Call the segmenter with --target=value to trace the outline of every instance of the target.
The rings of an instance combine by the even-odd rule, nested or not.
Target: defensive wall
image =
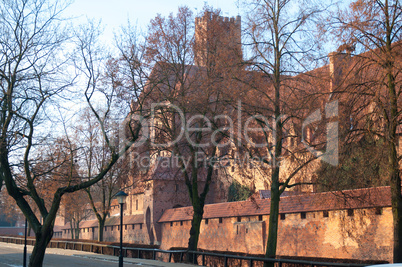
[[[150,244],[149,236],[146,225],[144,223],[144,215],[129,215],[123,217],[123,242],[129,243],[144,244]],[[104,236],[103,241],[108,242],[115,242],[119,241],[120,231],[120,216],[113,216],[106,219],[104,230]],[[98,220],[88,220],[80,223],[80,228],[79,239],[96,240],[98,239]],[[72,239],[70,224],[69,223],[59,229],[54,231],[54,238]]]
[[[314,193],[282,197],[280,203],[280,211],[277,255],[288,256],[370,260],[379,260],[392,261],[392,246],[393,236],[392,217],[389,187],[378,187],[378,188],[350,190],[340,192]],[[238,252],[250,254],[264,254],[268,233],[270,199],[253,199],[247,201],[213,204],[206,205],[200,232],[199,249]],[[167,249],[187,246],[192,215],[192,207],[177,208],[165,210],[159,221],[161,228],[161,238],[160,249]],[[137,216],[135,220],[128,215],[123,227],[124,242],[145,244],[149,241],[145,224],[140,222],[144,219]],[[117,218],[109,221],[105,233],[105,241],[117,241],[119,237],[119,222]],[[85,239],[93,239],[95,233],[87,232],[90,227],[81,227],[81,237]],[[63,233],[63,238],[70,238]]]

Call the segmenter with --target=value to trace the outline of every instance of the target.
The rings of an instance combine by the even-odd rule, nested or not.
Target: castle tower
[[[195,61],[196,65],[205,67],[234,66],[242,61],[241,36],[241,18],[240,16],[228,18],[219,16],[207,10],[202,17],[197,17],[195,20],[195,43],[194,47]]]
[[[343,75],[345,75],[347,64],[350,58],[350,54],[346,53],[332,52],[328,54],[329,61],[330,81],[330,92],[334,92],[340,85],[342,83],[342,79],[344,79]]]

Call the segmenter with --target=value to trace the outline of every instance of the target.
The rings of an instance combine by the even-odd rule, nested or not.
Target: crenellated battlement
[[[227,17],[219,16],[210,12],[205,12],[203,16],[201,17],[196,17],[195,21],[195,25],[197,26],[200,25],[204,25],[209,22],[213,20],[222,22],[227,23],[233,24],[235,26],[240,27],[241,25],[241,16],[231,17]]]
[[[224,17],[212,12],[206,11],[204,15],[195,19],[195,34],[196,46],[195,57],[196,64],[201,66],[214,65],[219,61],[235,65],[242,60],[241,37],[241,16],[231,17]]]

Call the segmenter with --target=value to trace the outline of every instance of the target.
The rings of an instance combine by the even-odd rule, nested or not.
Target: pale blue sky
[[[80,21],[84,22],[86,21],[86,17],[97,20],[101,19],[102,23],[105,28],[105,37],[108,39],[113,39],[113,31],[118,29],[122,25],[126,25],[129,18],[131,25],[138,25],[141,29],[145,30],[150,20],[156,16],[159,13],[166,17],[171,12],[176,13],[179,6],[187,5],[196,13],[201,10],[205,3],[214,8],[218,8],[222,10],[222,15],[227,16],[237,16],[239,10],[237,6],[238,0],[208,0],[210,1],[198,0],[187,1],[181,0],[95,0],[75,0],[71,6],[66,11],[67,15],[75,16],[80,16]]]

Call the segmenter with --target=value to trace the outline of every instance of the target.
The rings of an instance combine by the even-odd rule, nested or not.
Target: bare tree
[[[149,85],[154,89],[149,99],[154,106],[150,149],[161,157],[177,159],[177,166],[172,165],[168,170],[171,175],[185,184],[193,210],[193,217],[191,225],[188,249],[192,251],[197,251],[201,223],[206,200],[213,177],[217,175],[215,161],[220,157],[219,146],[228,146],[228,130],[226,126],[228,117],[224,115],[228,106],[224,105],[225,85],[223,62],[230,63],[230,61],[219,61],[220,57],[214,57],[213,53],[217,52],[217,48],[213,46],[212,38],[201,44],[208,36],[198,36],[199,42],[194,39],[194,18],[191,11],[186,7],[180,7],[176,16],[170,14],[168,18],[158,16],[151,21],[147,38],[147,59],[153,63],[153,69],[149,79]],[[205,16],[209,23],[207,27],[209,31],[213,31],[213,18],[217,19],[219,12],[207,12]]]
[[[80,117],[80,124],[76,127],[77,135],[81,139],[76,141],[80,144],[81,150],[80,161],[81,169],[80,173],[83,178],[87,179],[91,177],[100,170],[109,156],[108,150],[103,139],[99,125],[98,120],[92,116],[92,112],[87,108]],[[102,180],[91,187],[85,189],[89,203],[98,221],[98,240],[103,241],[104,224],[109,213],[112,199],[119,186],[118,178],[114,175],[116,164]]]
[[[76,140],[80,147],[78,159],[80,157],[80,175],[82,179],[88,179],[100,171],[107,161],[110,156],[109,150],[103,138],[99,124],[96,118],[92,116],[92,112],[87,108],[80,117],[80,122],[76,129],[79,140]],[[114,196],[119,190],[123,190],[127,186],[133,186],[125,183],[129,170],[126,159],[121,157],[101,181],[90,187],[85,189],[87,200],[98,221],[98,241],[103,241],[104,226],[107,218],[110,214],[110,209]],[[110,130],[110,123],[106,123],[106,130],[113,136],[119,136],[119,128]],[[85,219],[84,217],[70,216],[77,224],[81,220]],[[82,213],[75,212],[78,216]]]
[[[39,177],[35,172],[35,167],[41,160],[37,149],[39,145],[52,142],[50,137],[52,120],[50,115],[58,97],[71,85],[73,80],[68,73],[68,52],[71,47],[66,44],[70,37],[67,31],[63,30],[60,19],[64,6],[57,2],[39,1],[3,1],[0,8],[1,32],[1,42],[0,70],[1,92],[0,103],[1,107],[0,122],[0,166],[6,188],[28,220],[35,234],[36,242],[28,266],[42,266],[46,248],[53,235],[53,227],[62,196],[91,186],[101,180],[105,175],[138,137],[140,132],[141,124],[137,123],[130,133],[132,134],[121,147],[113,146],[106,132],[102,131],[106,142],[111,149],[110,157],[101,170],[85,181],[73,180],[58,185],[47,204],[37,187]],[[25,176],[21,179],[17,179],[17,167],[21,167]],[[34,207],[38,209],[40,216],[34,213]],[[91,97],[87,93],[88,101]],[[33,201],[28,203],[27,198]]]
[[[301,184],[295,178],[298,172],[302,171],[315,158],[306,151],[302,145],[296,146],[291,144],[300,142],[302,133],[301,128],[303,119],[311,108],[300,100],[305,98],[306,93],[296,80],[295,75],[307,70],[304,63],[311,52],[316,51],[316,46],[311,29],[315,29],[311,20],[319,10],[319,5],[310,1],[299,2],[288,0],[257,0],[251,2],[248,19],[246,44],[252,51],[252,57],[249,63],[257,73],[252,78],[247,75],[241,79],[247,85],[243,103],[243,109],[246,114],[254,116],[253,125],[259,129],[260,135],[245,141],[249,143],[259,144],[252,152],[257,156],[266,155],[259,162],[266,166],[267,173],[270,177],[271,205],[270,210],[268,236],[266,251],[266,257],[276,257],[280,196],[286,189]],[[281,168],[285,163],[288,168],[286,172]]]
[[[64,207],[64,213],[60,215],[66,220],[64,221],[70,224],[71,238],[74,239],[79,239],[80,235],[80,223],[87,219],[91,216],[90,210],[88,208],[85,191],[82,190],[69,194],[63,197],[62,204]]]
[[[355,100],[354,111],[351,116],[354,122],[353,128],[357,134],[373,134],[384,143],[387,165],[384,173],[387,177],[386,182],[390,184],[394,232],[394,262],[402,262],[402,204],[400,170],[400,162],[401,156],[397,154],[399,138],[398,129],[400,122],[401,108],[399,104],[401,73],[402,67],[400,58],[402,49],[401,45],[402,11],[401,1],[387,0],[382,1],[372,0],[358,0],[351,3],[349,7],[345,9],[339,8],[332,16],[331,32],[336,36],[342,47],[334,56],[343,57],[346,65],[335,92],[341,95]],[[350,48],[345,53],[342,48]]]
[[[142,102],[147,99],[146,94],[142,94],[146,83],[147,69],[143,59],[144,46],[139,39],[135,30],[125,28],[117,40],[118,56],[114,58],[103,53],[104,49],[100,43],[98,38],[100,34],[99,27],[94,22],[90,22],[77,32],[78,40],[79,54],[84,64],[77,66],[86,76],[86,84],[85,95],[89,108],[83,114],[83,123],[78,130],[81,134],[83,178],[90,179],[95,174],[102,170],[110,157],[114,154],[119,147],[121,140],[129,136],[142,134],[139,128],[143,120],[148,115]],[[117,191],[138,185],[127,180],[130,169],[129,158],[121,157],[108,172],[102,180],[90,188],[85,189],[89,198],[89,202],[97,218],[99,228],[98,240],[102,242],[105,221],[109,213],[113,198]],[[103,107],[96,106],[94,101],[99,98],[106,102]],[[122,126],[116,118],[125,118],[126,123]]]

